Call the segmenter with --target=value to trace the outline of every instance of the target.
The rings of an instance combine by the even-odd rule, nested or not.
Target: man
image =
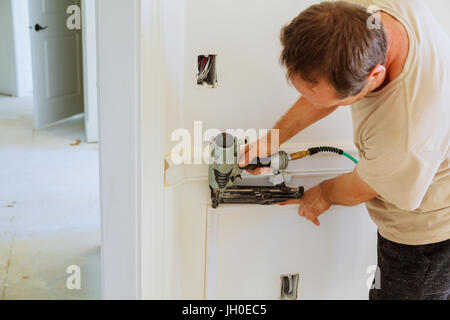
[[[301,201],[289,201],[283,205],[300,204],[299,215],[320,226],[319,217],[334,205],[352,206],[365,203],[372,218],[378,227],[378,261],[381,279],[381,289],[370,290],[370,299],[450,299],[450,169],[449,165],[450,123],[450,38],[440,27],[424,4],[417,0],[354,0],[347,2],[325,2],[308,8],[281,31],[282,48],[281,63],[286,66],[289,80],[302,96],[275,127],[279,132],[280,145],[310,125],[329,115],[339,107],[352,105],[355,143],[360,153],[360,162],[353,172],[322,183],[306,192]],[[272,134],[247,148],[242,167],[257,155],[272,154],[278,150],[270,150]],[[374,7],[379,8],[379,12],[373,12]]]

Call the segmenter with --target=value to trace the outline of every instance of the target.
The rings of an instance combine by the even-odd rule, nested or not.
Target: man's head
[[[368,28],[368,22],[371,16],[364,7],[340,1],[338,2],[324,2],[310,7],[303,12],[281,31],[281,40],[283,47],[281,62],[287,68],[288,76],[291,82],[302,95],[313,104],[323,107],[351,104],[364,96],[376,87],[375,83],[382,82],[386,74],[385,66],[387,53],[387,38],[383,27],[376,29]]]

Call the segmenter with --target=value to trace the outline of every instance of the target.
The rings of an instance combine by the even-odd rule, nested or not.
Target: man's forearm
[[[325,108],[317,107],[309,103],[305,98],[301,97],[282,118],[274,127],[272,131],[270,131],[268,135],[249,145],[244,149],[244,153],[241,158],[241,165],[244,166],[247,164],[257,156],[264,157],[269,156],[278,151],[280,146],[301,131],[335,111],[339,107]]]
[[[368,201],[378,196],[378,194],[359,177],[356,171],[351,173],[342,175],[334,179],[322,182],[320,186],[323,197],[332,205],[354,206]]]
[[[329,108],[323,108],[317,107],[311,104],[305,99],[302,96],[287,113],[283,117],[275,126],[274,129],[279,129],[279,144],[281,145],[293,137],[298,133],[316,122],[324,118],[333,112],[337,109],[337,107]]]

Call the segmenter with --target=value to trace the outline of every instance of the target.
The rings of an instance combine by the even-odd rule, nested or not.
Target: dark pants
[[[375,278],[374,285],[375,288],[370,291],[370,300],[450,300],[450,240],[438,243],[425,245],[415,246],[406,245],[395,243],[384,238],[378,233],[378,273]]]

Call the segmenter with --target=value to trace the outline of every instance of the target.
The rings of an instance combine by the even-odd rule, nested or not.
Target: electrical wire
[[[208,76],[214,63],[214,57],[212,56],[207,56],[206,58],[205,56],[199,64],[199,71],[197,83],[202,83]]]

